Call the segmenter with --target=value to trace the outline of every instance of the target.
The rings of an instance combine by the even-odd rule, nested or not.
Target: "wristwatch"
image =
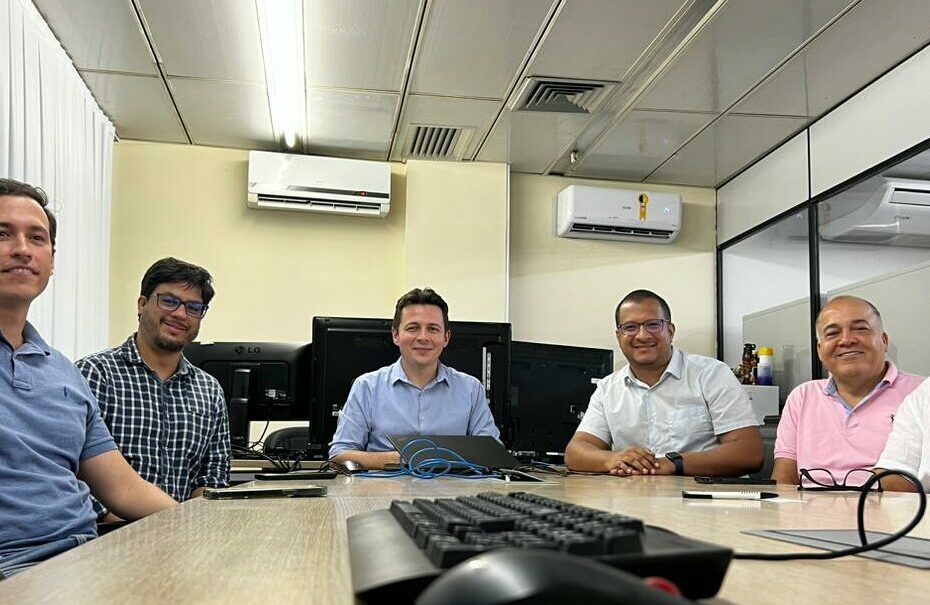
[[[669,460],[674,463],[675,467],[675,474],[680,476],[684,474],[683,461],[682,455],[675,451],[665,453],[665,457]]]

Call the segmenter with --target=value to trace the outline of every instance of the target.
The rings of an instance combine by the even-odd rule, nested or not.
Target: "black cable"
[[[287,471],[287,466],[283,465],[277,460],[261,452],[245,447],[236,445],[232,445],[231,448],[234,452],[242,452],[257,456],[261,459],[271,462],[276,469]]]
[[[263,444],[263,440],[270,425],[270,420],[266,420],[266,423],[259,438],[254,442],[249,445],[249,449],[252,450],[257,446]]]
[[[903,537],[917,526],[923,518],[926,507],[926,495],[918,478],[906,471],[886,470],[880,473],[875,474],[861,486],[861,491],[858,502],[857,517],[857,528],[862,545],[834,551],[814,553],[734,553],[733,559],[777,561],[798,560],[804,559],[824,560],[859,554],[881,548]],[[918,510],[910,522],[902,529],[886,537],[871,543],[867,541],[865,530],[864,512],[866,499],[871,491],[870,487],[885,476],[897,475],[905,478],[916,487],[919,498]]]

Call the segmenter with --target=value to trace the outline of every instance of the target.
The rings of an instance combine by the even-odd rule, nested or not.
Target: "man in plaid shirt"
[[[164,258],[153,264],[143,276],[138,302],[139,329],[121,345],[89,356],[77,362],[77,366],[88,382],[97,399],[101,414],[123,455],[142,477],[160,487],[178,501],[200,496],[206,487],[228,486],[230,445],[227,411],[222,388],[216,379],[188,362],[182,353],[185,346],[196,338],[214,292],[211,276],[205,269],[174,258]]]

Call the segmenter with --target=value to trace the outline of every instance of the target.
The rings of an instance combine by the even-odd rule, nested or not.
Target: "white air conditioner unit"
[[[665,244],[672,243],[679,233],[681,226],[681,196],[676,194],[572,185],[561,191],[557,198],[556,234],[561,237],[598,239]]]
[[[390,212],[390,164],[383,162],[251,151],[249,157],[248,190],[247,205],[252,208],[317,212],[383,218]]]
[[[925,247],[930,247],[930,181],[890,178],[886,178],[881,185],[859,208],[835,218],[826,216],[818,229],[823,239],[846,242]]]

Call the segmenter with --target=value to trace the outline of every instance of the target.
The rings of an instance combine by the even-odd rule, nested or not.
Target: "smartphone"
[[[776,481],[771,479],[757,478],[747,478],[717,477],[695,476],[694,479],[697,483],[704,484],[725,484],[748,485],[772,485],[776,484]]]
[[[302,470],[283,473],[256,473],[253,477],[257,480],[302,480],[331,479],[335,478],[340,474],[334,471],[323,471]]]
[[[227,488],[207,488],[204,492],[204,497],[209,500],[249,499],[258,498],[303,497],[315,497],[324,496],[327,492],[327,487],[318,485],[306,484],[301,486],[291,487],[276,487],[254,486]]]

